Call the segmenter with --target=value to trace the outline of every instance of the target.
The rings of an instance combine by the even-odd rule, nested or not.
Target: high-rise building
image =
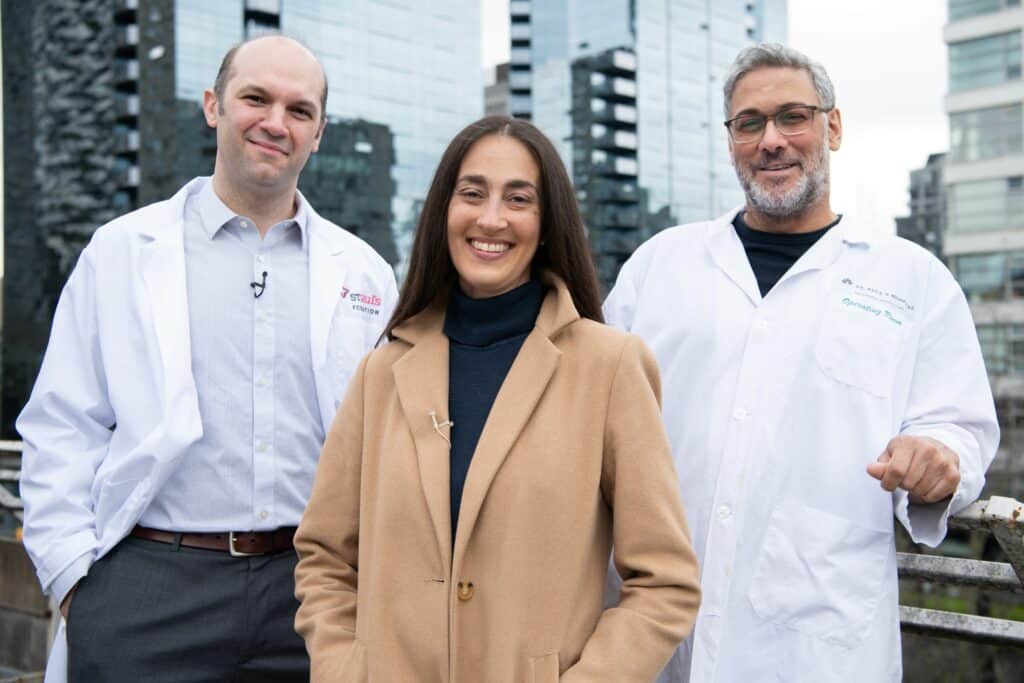
[[[35,378],[59,290],[95,228],[135,207],[168,197],[188,178],[212,172],[216,149],[214,132],[206,126],[199,104],[227,49],[244,38],[280,32],[303,40],[322,59],[329,83],[325,139],[300,178],[299,187],[320,213],[367,239],[390,262],[397,263],[440,155],[453,134],[483,113],[482,77],[479,68],[479,6],[474,0],[440,0],[430,3],[398,3],[382,0],[45,0],[31,3],[2,0],[6,238],[5,262],[2,431],[7,436]]]
[[[949,0],[949,22],[944,30],[949,59],[949,92],[945,100],[950,124],[950,147],[945,172],[948,213],[943,247],[948,260],[969,299],[992,384],[1003,429],[1002,450],[1017,452],[1024,443],[1024,268],[1024,82],[1022,78],[1022,32],[1024,28],[1024,11],[1019,0]]]
[[[946,191],[944,177],[946,153],[930,154],[925,166],[910,172],[909,197],[910,216],[896,218],[897,234],[926,248],[938,258],[943,259],[942,238],[945,230],[946,212]]]
[[[786,42],[786,0],[729,0],[696,3],[686,0],[510,0],[510,110],[512,115],[530,119],[553,140],[574,177],[578,177],[574,165],[582,160],[579,147],[594,147],[585,140],[588,133],[572,126],[591,117],[575,110],[589,103],[574,98],[574,63],[619,49],[635,56],[635,98],[639,106],[618,102],[618,113],[636,120],[621,122],[635,126],[636,148],[618,156],[634,159],[640,197],[637,233],[642,238],[671,224],[709,218],[743,202],[743,196],[731,166],[723,122],[722,83],[738,51],[756,41]],[[589,104],[600,108],[610,100],[597,97]],[[598,148],[591,151],[606,158],[609,150]]]

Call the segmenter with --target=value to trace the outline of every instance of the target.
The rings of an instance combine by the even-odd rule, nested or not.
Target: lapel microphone
[[[454,421],[446,420],[443,422],[438,423],[436,412],[432,410],[428,411],[428,415],[431,419],[434,430],[451,446],[450,437],[440,430],[443,427],[448,427],[449,429],[454,426]]]
[[[263,270],[262,274],[262,278],[261,282],[256,282],[254,281],[250,283],[250,286],[253,290],[254,298],[259,298],[265,290],[268,272]]]

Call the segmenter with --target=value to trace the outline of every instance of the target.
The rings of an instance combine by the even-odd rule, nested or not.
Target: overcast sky
[[[832,156],[832,208],[871,220],[879,231],[894,231],[893,217],[907,214],[908,171],[923,166],[929,153],[948,150],[948,121],[942,104],[946,91],[947,55],[942,33],[948,7],[945,0],[789,0],[789,44],[823,63],[836,86],[837,103],[843,115],[844,138],[841,150]],[[508,60],[508,0],[483,0],[482,63],[487,66]]]

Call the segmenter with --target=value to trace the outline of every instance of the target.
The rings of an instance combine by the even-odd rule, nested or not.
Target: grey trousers
[[[294,632],[293,623],[298,604],[293,595],[296,558],[294,551],[248,558],[235,558],[226,553],[189,548],[128,537],[91,567],[89,574],[80,582],[71,603],[67,623],[69,683],[173,683],[309,681],[309,661],[302,638]]]

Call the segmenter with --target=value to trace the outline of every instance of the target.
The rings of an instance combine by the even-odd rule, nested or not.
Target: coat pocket
[[[826,305],[815,347],[815,358],[822,372],[838,382],[859,389],[879,398],[887,398],[891,394],[909,320],[903,312],[892,313],[884,304],[850,294],[842,296]]]
[[[558,653],[557,652],[537,657],[530,658],[531,679],[532,683],[557,683],[560,675]]]
[[[864,639],[880,599],[892,542],[892,532],[863,527],[848,520],[794,501],[784,501],[774,511],[768,525],[751,584],[749,598],[755,612],[763,619],[846,648],[854,648]]]

